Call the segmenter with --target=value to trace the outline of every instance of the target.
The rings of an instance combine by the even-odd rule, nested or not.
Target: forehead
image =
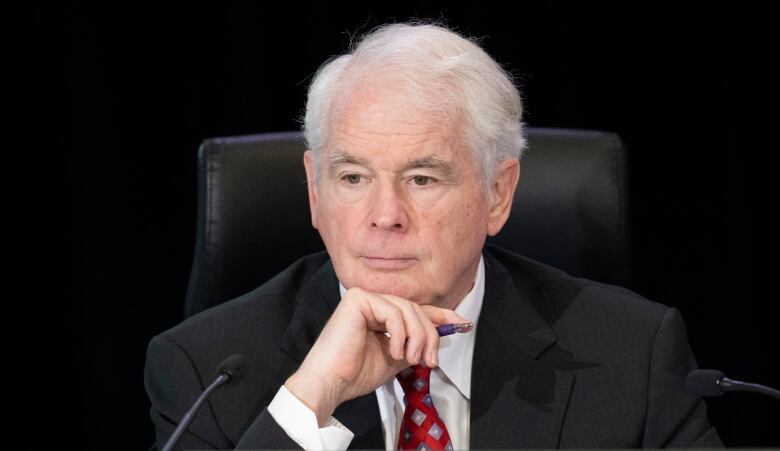
[[[439,155],[457,153],[461,145],[459,121],[445,106],[425,104],[418,99],[411,98],[410,94],[391,85],[379,86],[375,83],[361,83],[335,108],[331,118],[331,138],[328,146],[328,154],[349,152],[390,154],[395,156],[420,157],[419,153],[433,152]]]

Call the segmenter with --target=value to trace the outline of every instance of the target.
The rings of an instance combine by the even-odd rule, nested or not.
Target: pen
[[[436,326],[436,329],[440,337],[451,335],[457,333],[466,333],[471,331],[473,327],[473,322],[466,322],[464,323],[452,323]],[[390,332],[384,332],[384,336],[390,337]]]
[[[469,322],[464,323],[453,323],[441,325],[437,326],[436,329],[439,336],[444,336],[451,335],[457,333],[463,333],[470,332],[473,327],[473,323]]]

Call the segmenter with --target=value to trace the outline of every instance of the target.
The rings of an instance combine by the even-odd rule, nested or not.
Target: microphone
[[[780,400],[780,391],[769,387],[758,384],[744,382],[727,378],[724,373],[718,370],[710,369],[697,369],[689,373],[686,379],[685,386],[687,391],[698,396],[711,397],[715,397],[722,396],[724,392],[737,391],[743,391],[757,393],[771,397]]]
[[[195,415],[201,406],[214,390],[224,385],[228,387],[234,386],[242,380],[248,369],[243,355],[236,354],[227,358],[218,366],[216,378],[204,391],[184,416],[179,424],[162,449],[162,451],[170,451],[175,446],[194,418]]]

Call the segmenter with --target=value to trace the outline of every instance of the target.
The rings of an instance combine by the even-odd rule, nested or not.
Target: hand
[[[299,369],[285,382],[285,387],[311,409],[317,416],[319,423],[322,427],[338,405],[345,401],[372,392],[380,385],[406,367],[421,363],[433,368],[438,362],[439,336],[434,326],[442,324],[468,322],[453,311],[427,305],[419,305],[414,302],[395,296],[370,292],[359,288],[353,288],[347,291]]]

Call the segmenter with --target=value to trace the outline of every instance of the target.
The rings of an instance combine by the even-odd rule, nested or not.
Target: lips
[[[367,267],[375,269],[394,270],[406,269],[412,266],[417,262],[417,258],[405,257],[396,257],[374,256],[363,256],[359,258]]]

